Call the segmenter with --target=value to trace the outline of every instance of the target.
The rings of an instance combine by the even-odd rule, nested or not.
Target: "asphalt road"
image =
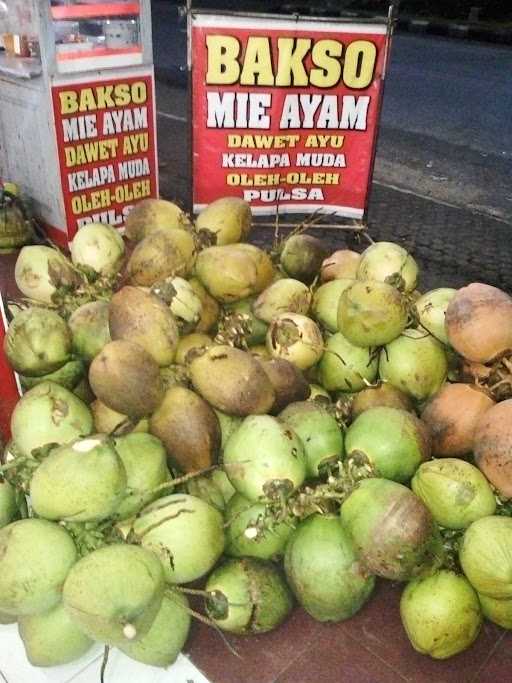
[[[394,36],[391,63],[386,84],[375,176],[378,181],[408,188],[421,194],[481,211],[512,222],[512,82],[512,48],[460,40],[403,34]]]
[[[380,184],[403,189],[453,205],[468,208],[512,223],[512,78],[512,48],[460,40],[400,34],[394,38],[390,68],[387,76],[374,179]],[[177,19],[175,8],[164,2],[153,2],[155,64],[157,69],[157,99],[163,186],[171,181],[170,194],[185,199],[187,189],[187,151],[178,152],[186,136],[187,98],[184,89],[184,71],[186,38],[184,22]],[[165,178],[172,171],[177,177]]]

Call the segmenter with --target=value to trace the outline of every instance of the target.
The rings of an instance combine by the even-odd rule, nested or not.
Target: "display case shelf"
[[[126,3],[118,2],[113,3],[85,4],[80,4],[68,6],[55,6],[51,7],[51,15],[54,20],[75,20],[84,19],[103,18],[127,16],[138,16],[140,13],[140,6],[139,2],[128,2]]]

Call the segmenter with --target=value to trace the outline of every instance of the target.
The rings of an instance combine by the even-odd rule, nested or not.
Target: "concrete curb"
[[[403,31],[412,33],[423,34],[487,42],[506,45],[512,45],[512,29],[491,29],[476,25],[461,24],[454,22],[449,23],[411,18],[398,18],[397,25],[398,31]]]

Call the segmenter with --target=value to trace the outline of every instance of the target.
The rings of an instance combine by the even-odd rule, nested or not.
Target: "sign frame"
[[[189,202],[190,210],[196,212],[202,207],[195,202],[194,191],[194,170],[195,166],[194,151],[194,86],[192,57],[192,34],[195,20],[198,16],[222,18],[249,19],[288,22],[293,22],[299,31],[306,22],[318,24],[318,31],[322,31],[322,25],[332,26],[334,20],[345,27],[352,26],[361,33],[365,27],[374,25],[385,26],[382,63],[382,69],[378,78],[380,90],[375,113],[375,123],[371,140],[371,153],[369,158],[363,210],[359,217],[353,217],[328,209],[324,212],[320,203],[316,210],[302,211],[288,211],[286,204],[280,204],[278,200],[265,211],[252,209],[255,216],[274,216],[274,220],[267,222],[258,219],[257,224],[263,227],[275,227],[280,215],[291,216],[292,222],[279,224],[283,227],[294,227],[298,222],[303,223],[305,214],[314,218],[313,223],[323,228],[344,228],[365,231],[367,226],[368,208],[376,156],[377,142],[380,125],[386,77],[390,58],[392,37],[397,20],[398,3],[393,1],[389,2],[387,17],[323,17],[306,16],[298,14],[288,15],[251,12],[224,11],[220,12],[206,9],[192,9],[192,0],[187,0],[185,11],[187,15],[187,52],[189,107],[189,162],[191,182]],[[331,219],[331,223],[325,223],[326,219]]]
[[[123,228],[126,215],[133,204],[140,199],[159,197],[159,190],[155,82],[153,68],[143,66],[123,72],[84,73],[76,77],[61,77],[52,79],[50,98],[61,195],[66,227],[66,241],[70,242],[82,225],[97,219],[119,229]],[[70,90],[78,93],[82,90],[93,90],[114,84],[121,86],[132,85],[138,82],[145,82],[147,99],[140,108],[133,100],[125,106],[106,107],[76,112],[76,116],[59,111],[59,93]],[[148,148],[125,154],[113,154],[110,159],[88,161],[67,167],[66,162],[66,149],[110,141],[117,141],[119,150],[126,137],[134,136],[138,138],[147,135]],[[106,133],[100,129],[105,123],[105,115],[110,112],[120,113],[139,109],[145,109],[147,118],[145,127]],[[120,178],[119,164],[130,161],[142,161],[144,157],[150,172],[125,179]],[[64,137],[63,121],[67,118],[82,119],[80,137],[66,141]],[[91,209],[74,214],[71,201],[76,197],[92,198],[93,194],[99,205]],[[95,185],[89,174],[93,168],[106,168],[112,166],[114,179]],[[129,192],[130,186],[146,182],[148,186],[146,194],[121,201],[116,200],[116,193]],[[86,174],[85,182],[93,184],[82,189],[71,189],[69,177],[75,170]],[[97,133],[91,137],[83,137],[84,119],[91,115],[96,117]],[[114,123],[123,127],[127,124],[119,120]],[[125,89],[118,97],[127,97]],[[115,220],[110,220],[115,213]],[[122,191],[124,185],[128,188]]]

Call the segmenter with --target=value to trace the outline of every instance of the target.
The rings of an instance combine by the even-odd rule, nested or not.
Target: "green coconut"
[[[286,312],[275,315],[268,329],[266,340],[266,346],[273,358],[281,358],[289,361],[302,370],[311,369],[320,359],[324,351],[324,345],[321,331],[315,322],[306,316],[291,312]]]
[[[53,609],[45,613],[21,617],[18,621],[19,634],[24,646],[27,658],[32,666],[43,667],[51,667],[66,664],[78,659],[91,649],[94,641],[82,632],[69,615],[61,602]]]
[[[32,506],[36,514],[47,519],[75,522],[89,522],[100,521],[112,516],[127,493],[126,488],[127,480],[124,465],[115,449],[113,440],[103,435],[95,435],[52,450],[39,466],[32,477],[30,484],[30,496]]]
[[[323,244],[318,238],[305,234],[297,234],[287,238],[280,257],[280,263],[285,272],[292,278],[299,280],[309,285],[319,275],[322,264],[328,253]]]
[[[406,581],[440,566],[443,560],[442,542],[436,525],[430,512],[419,498],[409,489],[401,484],[381,478],[372,478],[361,481],[340,507],[342,524],[351,536],[361,561],[369,573],[396,581]]]
[[[415,307],[420,325],[433,336],[444,344],[449,345],[445,324],[446,311],[450,302],[455,295],[457,290],[450,288],[440,288],[430,291],[422,295],[415,303]]]
[[[334,279],[320,286],[315,292],[312,302],[312,317],[325,329],[333,333],[338,331],[338,308],[340,298],[344,291],[354,283],[355,279],[342,278],[344,279]]]
[[[125,248],[123,240],[118,231],[110,225],[102,223],[90,223],[80,228],[75,235],[70,245],[71,259],[75,265],[89,268],[102,275],[113,276],[117,274],[121,268],[124,258]]]
[[[84,279],[74,268],[69,260],[57,249],[41,245],[24,246],[18,256],[15,267],[15,280],[18,288],[24,296],[36,301],[49,304],[58,287],[73,288],[83,283]]]
[[[312,296],[311,290],[303,283],[298,280],[287,278],[283,278],[274,282],[261,293],[255,301],[253,305],[253,309],[255,316],[269,324],[276,315],[287,312],[292,312],[307,315],[311,304]]]
[[[294,528],[292,523],[288,520],[273,524],[271,528],[262,528],[258,527],[258,521],[264,518],[265,504],[250,501],[240,494],[236,492],[228,502],[225,510],[226,528],[226,545],[225,554],[234,557],[254,557],[266,560],[276,559],[284,555],[285,546]]]
[[[329,391],[357,391],[364,388],[376,379],[378,368],[378,358],[372,348],[365,348],[354,345],[340,333],[336,333],[328,338],[325,345],[325,351],[319,363],[319,373],[322,386]]]
[[[476,467],[465,461],[454,458],[443,458],[423,463],[416,472],[411,482],[411,486],[415,494],[420,497],[431,512],[436,522],[444,527],[452,529],[461,529],[465,528],[478,519],[494,514],[496,507],[496,502],[494,492],[484,476]]]
[[[190,629],[191,620],[187,597],[182,593],[169,587],[164,595],[160,608],[148,632],[139,638],[132,641],[125,642],[117,646],[122,652],[132,659],[151,666],[167,668],[174,663],[184,646]]]
[[[375,469],[377,476],[403,483],[407,482],[413,475],[421,463],[429,459],[431,455],[430,435],[425,425],[412,413],[401,409],[386,407],[373,407],[362,412],[349,427],[345,436],[345,445],[347,456],[356,458],[364,455]]]
[[[12,522],[0,530],[0,612],[17,616],[40,614],[52,609],[58,605],[62,597],[62,586],[70,570],[77,560],[77,550],[70,535],[63,527],[47,520],[32,518]]]
[[[72,568],[65,580],[63,590],[63,600],[64,606],[69,615],[82,632],[91,638],[109,645],[120,646],[141,637],[149,631],[160,608],[165,590],[165,580],[161,562],[155,554],[139,546],[117,543],[94,550],[79,560]]]
[[[287,580],[299,603],[315,620],[337,622],[345,620],[354,615],[370,598],[375,582],[374,577],[370,576],[360,562],[352,540],[341,524],[338,516],[333,514],[313,514],[301,522],[288,541],[284,564]]]
[[[512,599],[496,599],[479,593],[478,596],[482,611],[484,617],[503,628],[508,630],[512,630]]]
[[[308,401],[290,403],[279,415],[279,418],[293,429],[303,443],[306,460],[307,477],[319,477],[322,466],[340,461],[344,454],[343,435],[335,418],[319,403]]]
[[[512,599],[512,518],[493,515],[475,520],[465,531],[459,551],[459,559],[464,573],[474,588],[480,593],[496,599]]]
[[[377,242],[372,244],[362,253],[357,272],[357,279],[371,281],[389,282],[406,292],[412,292],[417,285],[419,270],[418,265],[410,254],[400,245],[390,242]]]
[[[439,390],[446,378],[448,369],[447,358],[442,344],[424,331],[415,329],[407,329],[399,337],[388,344],[382,350],[379,357],[379,370],[380,378],[396,387],[416,400],[421,401],[431,397]]]
[[[186,484],[185,489],[187,493],[201,499],[221,512],[224,513],[227,503],[235,495],[235,490],[224,471],[218,469],[207,474],[191,478]]]
[[[223,631],[239,634],[255,634],[268,632],[283,623],[293,609],[293,597],[281,573],[275,564],[254,558],[229,559],[213,571],[206,584],[206,589],[211,595],[206,601],[206,610],[209,616]]]
[[[469,648],[476,639],[482,624],[482,614],[477,594],[465,577],[458,575],[454,571],[440,570],[432,575],[415,579],[408,584],[403,592],[400,604],[400,613],[404,627],[414,649],[435,659],[446,659]]]
[[[164,446],[160,440],[151,434],[143,433],[131,433],[116,438],[114,443],[116,451],[124,467],[126,474],[126,487],[125,494],[117,508],[115,514],[118,519],[126,519],[136,514],[159,495],[158,487],[170,479],[170,473],[167,464],[167,456]]]
[[[4,341],[4,350],[10,364],[17,372],[29,376],[42,376],[57,370],[67,363],[71,357],[71,333],[66,323],[56,312],[40,308],[29,308],[18,313],[9,326]]]
[[[212,202],[203,209],[196,218],[196,230],[205,231],[212,236],[214,244],[220,246],[243,241],[247,239],[251,229],[252,215],[249,203],[238,197],[223,197]]]
[[[408,318],[408,310],[406,298],[394,287],[384,282],[361,282],[357,281],[342,292],[339,300],[337,321],[339,331],[354,345],[363,347],[378,346],[389,343],[400,335],[406,326]]]
[[[75,359],[69,361],[58,369],[48,374],[38,377],[20,375],[20,381],[23,389],[28,390],[39,384],[49,381],[58,384],[71,391],[76,387],[85,376],[86,372],[86,366],[83,360],[79,359]]]
[[[244,420],[240,426],[230,437],[224,449],[223,463],[225,471],[236,490],[250,500],[255,501],[263,497],[275,497],[279,491],[290,493],[302,484],[306,476],[306,458],[301,440],[287,424],[273,417],[264,415],[251,415]]]
[[[202,577],[211,570],[223,552],[225,543],[224,524],[222,515],[215,507],[196,497],[186,494],[172,494],[157,500],[142,510],[133,522],[133,535],[143,547],[154,552],[159,556],[167,581],[174,584],[188,583]]]
[[[166,278],[167,279],[153,287],[152,291],[164,300],[169,307],[171,312],[177,321],[180,328],[184,332],[192,330],[199,322],[201,318],[202,308],[202,303],[200,298],[188,281],[181,277]]]
[[[111,339],[109,327],[109,302],[105,301],[94,301],[82,305],[72,313],[68,323],[72,336],[73,352],[90,363],[93,359]]]
[[[79,398],[63,387],[52,382],[44,382],[26,392],[16,405],[11,418],[11,433],[17,448],[23,455],[29,455],[33,450],[51,443],[60,445],[68,443],[77,438],[88,436],[93,431],[93,420],[90,410]]]

